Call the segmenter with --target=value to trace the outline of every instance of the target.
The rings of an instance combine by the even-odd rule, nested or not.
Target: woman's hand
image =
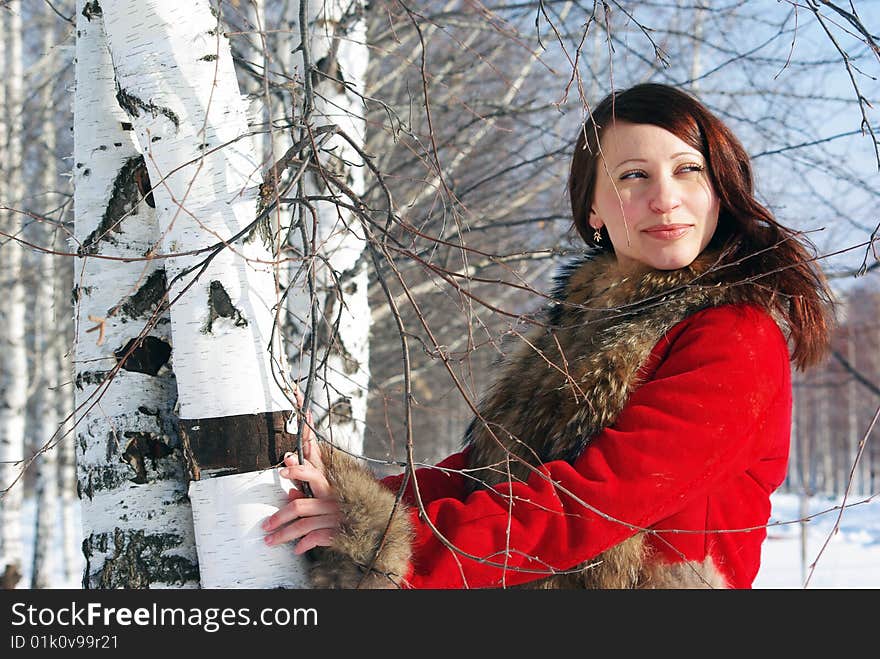
[[[296,487],[288,492],[289,503],[262,522],[262,529],[268,533],[264,538],[265,543],[271,546],[298,540],[294,552],[299,555],[317,546],[329,546],[340,523],[340,507],[332,489],[326,478],[320,450],[315,443],[311,429],[312,420],[310,413],[305,420],[302,443],[304,456],[303,464],[299,464],[295,453],[287,453],[284,457],[284,467],[280,468],[279,475],[298,483],[308,483],[313,496],[309,497]]]

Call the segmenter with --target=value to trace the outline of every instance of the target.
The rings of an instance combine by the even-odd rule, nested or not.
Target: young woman
[[[344,453],[307,441],[304,465],[288,455],[281,475],[311,485],[313,499],[292,490],[291,502],[265,522],[267,544],[297,541],[296,553],[310,552],[315,587],[487,588],[520,586],[538,588],[750,588],[758,570],[772,493],[785,479],[790,440],[791,400],[790,362],[803,369],[818,362],[828,350],[831,304],[826,282],[799,234],[780,225],[754,197],[749,156],[728,128],[702,104],[681,90],[658,84],[643,84],[606,96],[581,128],[570,168],[569,189],[575,227],[593,249],[563,270],[545,323],[513,352],[468,429],[463,450],[435,466],[379,481]]]

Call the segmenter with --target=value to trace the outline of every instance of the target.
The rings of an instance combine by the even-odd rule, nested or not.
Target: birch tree
[[[47,251],[36,255],[37,271],[35,317],[35,361],[39,360],[37,384],[34,395],[35,422],[33,435],[37,450],[37,511],[31,580],[31,588],[47,588],[52,586],[54,573],[53,566],[60,563],[61,554],[55,550],[61,545],[56,528],[59,496],[58,445],[47,440],[55,435],[58,424],[57,407],[59,378],[57,353],[59,345],[55,337],[57,324],[56,286],[60,283],[56,266],[57,257]],[[51,202],[57,201],[57,195],[51,193],[56,188],[56,129],[52,98],[53,87],[48,79],[43,82],[40,97],[43,110],[41,186],[44,207],[51,208]],[[49,20],[43,30],[42,53],[48,59],[54,46],[55,35]],[[47,221],[39,226],[43,245],[51,246],[54,241],[55,227]]]
[[[23,556],[21,508],[23,496],[24,440],[27,375],[24,286],[21,278],[22,250],[17,241],[22,225],[20,213],[15,210],[23,196],[22,148],[23,102],[22,27],[20,0],[14,0],[7,5],[8,29],[4,41],[9,47],[4,78],[7,86],[5,110],[9,121],[5,131],[6,157],[7,204],[2,217],[3,257],[0,261],[0,278],[5,294],[0,309],[0,391],[0,519],[0,584],[4,588],[14,588],[21,577]]]
[[[306,383],[304,389],[317,408],[316,424],[332,443],[360,455],[363,449],[369,379],[369,340],[370,322],[368,264],[364,234],[357,214],[351,210],[352,196],[361,197],[365,190],[365,166],[362,155],[365,142],[364,82],[369,59],[366,38],[366,3],[362,0],[300,0],[289,4],[287,19],[290,42],[296,45],[290,68],[302,83],[301,106],[293,108],[297,141],[310,140],[318,168],[309,169],[298,183],[295,200],[291,240],[294,255],[316,259],[312,295],[288,295],[288,337],[292,376]],[[306,273],[297,267],[300,259],[294,259],[290,286],[299,291],[306,286]],[[328,173],[349,190],[347,197],[328,181]],[[330,126],[335,131],[319,133]]]
[[[246,101],[240,95],[227,40],[220,32],[220,22],[206,0],[185,3],[157,0],[152,2],[118,1],[104,7],[103,16],[113,62],[118,100],[132,124],[149,176],[162,242],[155,247],[164,254],[176,384],[178,425],[188,465],[202,587],[291,587],[304,584],[303,568],[290,546],[266,548],[258,522],[286,502],[286,494],[273,468],[294,445],[287,427],[294,400],[284,364],[284,349],[273,327],[278,301],[271,240],[263,237],[257,202],[263,176],[247,121]]]
[[[118,106],[112,65],[97,1],[77,1],[76,78],[74,117],[75,248],[78,254],[74,292],[77,303],[76,354],[76,433],[78,481],[85,538],[82,548],[87,560],[82,584],[86,588],[196,587],[199,579],[190,506],[187,499],[183,455],[174,417],[175,377],[169,366],[171,343],[169,317],[160,311],[165,292],[165,260],[143,256],[153,253],[159,232],[154,210],[142,192],[146,168],[127,114]]]

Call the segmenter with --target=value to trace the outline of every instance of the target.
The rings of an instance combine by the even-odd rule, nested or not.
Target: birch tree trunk
[[[2,230],[6,235],[0,267],[0,280],[5,298],[0,308],[0,389],[0,486],[2,493],[0,505],[0,585],[7,589],[15,588],[21,576],[23,553],[21,507],[23,496],[24,443],[27,372],[25,337],[25,306],[21,270],[23,251],[16,239],[22,226],[20,213],[11,210],[4,213]],[[21,2],[14,0],[7,5],[8,29],[8,59],[5,76],[7,91],[5,112],[9,116],[5,179],[8,183],[6,204],[15,208],[23,198],[22,167],[22,127],[23,95]]]
[[[59,378],[58,394],[56,398],[59,438],[57,446],[59,451],[59,480],[62,536],[61,543],[62,574],[65,584],[72,584],[78,577],[82,561],[81,546],[83,537],[80,504],[77,494],[77,483],[74,417],[74,382],[72,365],[73,349],[68,339],[73,333],[73,319],[69,303],[72,278],[66,264],[62,261],[56,269],[56,315],[59,325],[54,337],[56,345],[55,353]]]
[[[297,587],[305,584],[303,561],[293,554],[292,546],[266,547],[258,523],[287,501],[286,493],[273,468],[295,444],[285,425],[294,404],[284,365],[284,349],[272,327],[279,298],[274,276],[271,241],[263,241],[257,216],[257,194],[262,174],[248,126],[246,101],[240,95],[228,43],[207,0],[182,3],[171,0],[122,0],[104,5],[104,21],[115,70],[118,98],[134,128],[152,183],[163,253],[173,257],[165,260],[181,432],[192,479],[190,489],[202,587]]]
[[[368,275],[364,236],[356,216],[336,203],[339,192],[313,170],[302,178],[298,198],[314,200],[297,208],[297,221],[302,230],[292,232],[293,249],[307,260],[321,254],[314,264],[315,299],[300,295],[288,297],[288,336],[292,378],[306,383],[305,390],[317,409],[316,423],[332,443],[358,454],[363,451],[369,377],[369,347],[370,313],[368,301]],[[365,108],[361,97],[369,55],[366,43],[365,1],[359,0],[302,0],[290,3],[289,23],[293,42],[299,38],[302,45],[293,59],[304,82],[304,103],[299,120],[312,128],[332,124],[337,126],[361,149],[365,142]],[[344,182],[355,194],[364,194],[364,161],[349,141],[335,134],[321,143],[317,157],[322,168]],[[301,269],[289,284],[297,289],[307,288],[305,271]]]
[[[169,368],[171,345],[168,315],[153,318],[165,295],[165,260],[143,258],[154,250],[158,229],[154,212],[137,187],[147,172],[127,116],[117,104],[113,71],[97,1],[78,0],[74,113],[75,240],[79,258],[75,276],[74,296],[77,301],[76,350],[76,432],[78,484],[85,537],[82,548],[86,559],[83,588],[197,587],[198,573],[190,507],[187,500],[184,462],[173,409],[176,395],[174,375]]]
[[[270,118],[271,114],[271,95],[268,88],[268,72],[270,64],[268,36],[266,29],[265,0],[246,0],[241,10],[246,19],[248,31],[246,38],[250,48],[247,55],[251,65],[255,70],[262,71],[262,77],[254,82],[249,90],[250,109],[249,113],[253,118],[255,132],[261,136],[254,138],[255,157],[263,169],[269,165],[267,161],[271,150]]]
[[[40,376],[34,395],[34,435],[37,451],[37,473],[36,522],[31,579],[31,589],[51,588],[54,572],[53,565],[61,558],[55,548],[59,546],[56,524],[58,512],[59,488],[58,458],[57,433],[57,394],[58,384],[57,359],[55,287],[58,281],[55,266],[57,257],[44,252],[35,255],[38,266],[37,293],[34,307],[35,321],[35,359],[41,361],[41,366],[35,369]],[[52,209],[57,196],[51,193],[56,187],[55,128],[52,94],[53,87],[48,79],[42,86],[40,97],[44,116],[41,134],[43,142],[40,189],[44,191],[44,206]],[[54,34],[49,20],[43,32],[43,53],[48,56],[54,46]],[[45,222],[41,227],[41,243],[47,247],[53,244],[54,228]]]

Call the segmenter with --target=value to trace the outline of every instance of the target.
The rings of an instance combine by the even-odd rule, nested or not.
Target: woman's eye
[[[703,172],[703,166],[697,163],[691,163],[682,166],[678,171],[684,173],[693,172]]]
[[[639,178],[645,178],[646,176],[645,172],[641,170],[634,170],[625,172],[620,176],[620,180],[625,180]]]

